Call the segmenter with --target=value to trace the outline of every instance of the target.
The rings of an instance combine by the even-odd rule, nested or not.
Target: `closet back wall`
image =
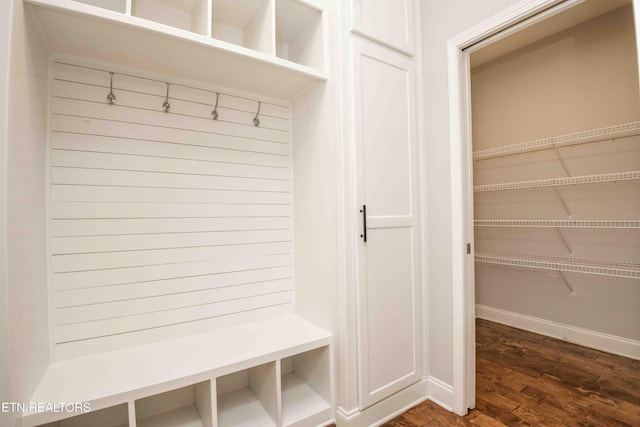
[[[50,214],[51,272],[50,288],[55,359],[61,359],[111,350],[196,333],[292,312],[293,290],[290,149],[290,112],[286,106],[262,103],[259,128],[252,125],[258,104],[256,100],[221,94],[218,107],[219,121],[210,119],[216,97],[213,92],[172,84],[169,93],[170,113],[162,112],[166,83],[120,74],[114,76],[115,105],[106,104],[110,78],[108,72],[57,62],[53,66],[50,136],[51,193]]]
[[[475,151],[640,121],[640,103],[633,15],[630,5],[615,10],[474,68],[472,74],[473,145]],[[608,341],[622,342],[621,348],[633,348],[637,358],[640,339],[640,288],[637,280],[573,272],[559,273],[555,271],[507,267],[476,263],[476,300],[479,316],[521,322],[524,315],[529,317],[529,327],[555,322],[556,330],[579,330],[594,341],[604,334],[616,336]],[[475,193],[475,220],[623,220],[640,218],[640,181],[617,182]],[[576,146],[483,160],[474,162],[474,186],[565,177],[577,177],[640,170],[640,135]],[[477,253],[539,255],[638,264],[640,260],[640,230],[620,228],[476,227],[475,241]],[[573,297],[566,284],[576,290]],[[622,351],[606,347],[610,351]]]

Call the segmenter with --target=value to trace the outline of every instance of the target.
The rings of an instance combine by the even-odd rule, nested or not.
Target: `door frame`
[[[473,209],[473,177],[470,70],[470,56],[472,52],[581,3],[587,0],[523,0],[511,7],[449,40],[447,44],[449,85],[450,165],[451,178],[452,258],[453,346],[453,393],[452,410],[462,416],[475,406],[475,299]],[[636,24],[636,28],[640,28],[640,0],[632,0]],[[640,42],[640,29],[635,34]],[[471,244],[469,253],[467,253],[467,244]]]

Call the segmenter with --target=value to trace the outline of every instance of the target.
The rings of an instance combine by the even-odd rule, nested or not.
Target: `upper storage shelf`
[[[23,0],[33,6],[53,52],[129,66],[282,99],[290,99],[314,83],[327,78],[324,60],[323,12],[304,0],[38,0]]]
[[[563,147],[567,147],[589,143],[605,141],[612,141],[633,136],[640,135],[640,122],[632,122],[604,128],[595,129],[571,134],[541,139],[529,141],[512,145],[497,147],[474,152],[473,157],[475,161],[527,153]]]

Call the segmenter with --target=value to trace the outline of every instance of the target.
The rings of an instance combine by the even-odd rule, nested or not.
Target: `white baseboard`
[[[426,378],[412,385],[385,399],[363,410],[358,410],[346,412],[341,408],[337,409],[337,427],[365,427],[378,426],[391,419],[405,412],[414,406],[429,398],[428,391],[428,381]]]
[[[348,412],[341,408],[337,409],[337,427],[365,427],[378,426],[392,419],[413,407],[426,400],[430,400],[450,411],[452,406],[453,398],[453,391],[451,386],[433,377],[427,377],[388,398],[373,405],[361,411],[356,409]]]
[[[430,400],[450,411],[452,411],[453,403],[453,390],[452,386],[443,382],[436,378],[432,377],[428,377],[427,380],[428,383],[429,399]]]
[[[587,347],[635,359],[640,361],[640,341],[638,341],[572,326],[490,307],[482,305],[476,305],[476,317],[487,320],[496,322],[559,339]]]

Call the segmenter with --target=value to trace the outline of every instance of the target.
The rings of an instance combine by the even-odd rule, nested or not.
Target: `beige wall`
[[[473,150],[484,149],[640,120],[640,102],[632,6],[626,6],[557,34],[475,68],[472,73]],[[477,263],[476,274],[476,302],[482,305],[635,340],[640,340],[640,289],[636,280],[567,273],[567,279],[576,292],[575,298],[571,296],[561,277],[554,272],[497,268]],[[534,254],[635,262],[640,262],[640,231],[566,229],[562,231],[573,253],[569,254],[556,229],[498,229],[476,228],[476,251]],[[574,219],[640,219],[640,183],[616,183],[564,187],[558,188]],[[475,219],[567,219],[567,215],[552,188],[475,194]],[[571,176],[640,170],[640,136],[613,141],[559,149]],[[567,176],[554,151],[541,152],[476,162],[474,168],[474,185]]]
[[[540,41],[472,69],[473,145],[476,150],[511,144],[519,142],[640,120],[640,98],[638,94],[638,76],[635,49],[635,38],[632,9],[629,5]]]

